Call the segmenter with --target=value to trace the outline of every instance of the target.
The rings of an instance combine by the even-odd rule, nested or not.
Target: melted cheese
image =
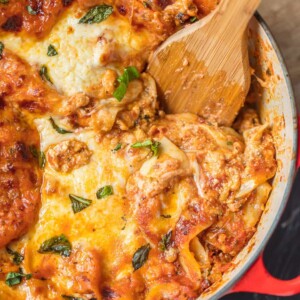
[[[52,30],[45,38],[41,40],[31,36],[8,34],[1,36],[1,40],[7,48],[16,53],[31,64],[39,66],[44,65],[48,67],[49,74],[56,88],[61,92],[69,96],[73,95],[77,92],[87,92],[91,86],[99,84],[99,77],[107,67],[114,67],[114,64],[108,64],[109,58],[114,56],[123,58],[123,60],[140,52],[147,43],[147,35],[141,31],[137,33],[132,30],[128,19],[112,15],[106,20],[98,24],[79,24],[79,16],[83,13],[75,4],[71,8],[66,11]],[[47,50],[50,43],[56,48],[58,55],[53,57],[47,56]]]
[[[114,275],[119,277],[126,276],[132,271],[131,260],[133,254],[139,246],[140,242],[143,238],[139,234],[135,223],[128,214],[128,199],[124,198],[126,182],[131,173],[132,166],[136,166],[136,158],[124,160],[122,156],[111,151],[114,147],[109,143],[100,144],[96,141],[97,133],[93,131],[76,134],[61,135],[54,130],[47,117],[36,121],[41,137],[41,149],[46,152],[48,147],[63,140],[74,138],[85,143],[93,153],[90,163],[68,174],[59,173],[52,169],[50,165],[46,164],[42,189],[42,206],[40,210],[38,224],[26,235],[30,237],[26,242],[26,257],[31,259],[27,261],[26,272],[31,273],[41,272],[44,266],[44,255],[38,254],[37,251],[42,243],[47,239],[64,233],[72,244],[73,249],[79,248],[83,251],[94,250],[105,257],[105,261],[101,262],[102,276],[108,278]],[[75,194],[93,201],[89,207],[77,214],[73,213],[68,194]],[[61,294],[68,293],[68,284],[65,277],[59,279],[64,281],[58,286],[59,273],[51,276],[50,284]],[[106,185],[112,185],[115,194],[99,200],[95,197],[97,190]],[[48,292],[40,299],[58,299],[59,294],[55,293],[51,296]],[[55,258],[64,261],[60,256]]]
[[[276,168],[273,145],[265,127],[251,129],[242,137],[232,129],[213,127],[191,114],[159,116],[155,121],[153,115],[157,115],[155,83],[148,75],[142,75],[140,79],[130,83],[126,96],[121,103],[112,98],[95,101],[93,117],[103,123],[104,133],[94,128],[92,121],[88,129],[74,128],[73,133],[59,134],[52,126],[48,117],[40,116],[34,122],[40,134],[40,149],[47,154],[49,148],[68,140],[76,140],[84,143],[92,154],[85,165],[73,169],[68,173],[59,172],[52,168],[49,160],[46,164],[41,192],[42,198],[38,219],[27,234],[10,246],[18,248],[26,257],[22,265],[24,272],[33,274],[33,278],[13,288],[6,286],[4,280],[0,280],[0,299],[60,299],[63,294],[89,299],[95,296],[100,300],[107,294],[115,293],[117,299],[181,299],[197,297],[207,282],[216,282],[222,273],[221,269],[228,263],[226,254],[234,256],[250,238],[259,219],[271,188],[265,181],[273,176]],[[46,65],[55,87],[62,94],[71,96],[79,92],[89,93],[92,87],[98,85],[101,74],[110,67],[120,72],[121,65],[114,63],[116,56],[120,62],[141,54],[152,41],[144,30],[133,31],[129,20],[119,15],[112,15],[102,23],[90,25],[77,24],[83,13],[75,3],[61,17],[50,33],[43,39],[17,34],[6,34],[0,37],[6,48],[16,53],[38,69],[42,65]],[[72,255],[67,258],[54,254],[41,254],[37,251],[45,240],[63,234],[72,243]],[[132,265],[133,254],[141,247],[148,244],[152,247],[144,266],[135,272]],[[91,200],[93,204],[74,215],[69,197],[70,193]],[[159,157],[153,157],[149,148],[133,149],[131,145],[149,139],[160,141]],[[107,185],[113,186],[113,195],[97,200],[96,191]],[[254,168],[257,149],[263,154],[259,166],[271,165],[270,171]],[[171,232],[172,243],[165,252],[161,250],[162,237]],[[208,259],[221,251],[225,253],[226,261],[214,262]],[[50,43],[57,49],[59,55],[52,57],[46,55]],[[152,121],[144,120],[146,124],[138,124],[142,115],[150,113]],[[127,125],[126,120],[137,122],[138,126]],[[120,142],[121,150],[112,151]],[[2,248],[0,257],[7,255]],[[66,119],[61,118],[62,124],[67,124]],[[245,146],[248,156],[244,157]],[[225,233],[218,230],[225,227]]]

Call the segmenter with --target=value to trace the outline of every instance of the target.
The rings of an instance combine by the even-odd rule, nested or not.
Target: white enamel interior
[[[253,63],[253,51],[259,51],[261,57],[264,57],[261,68],[266,69],[272,65],[274,72],[273,79],[268,87],[264,89],[259,105],[260,116],[263,121],[270,123],[273,128],[273,134],[276,144],[277,158],[279,162],[279,167],[275,178],[273,182],[273,190],[267,205],[266,210],[261,219],[257,232],[242,252],[236,257],[235,262],[237,265],[234,270],[226,274],[222,283],[202,295],[199,299],[218,299],[229,290],[251,265],[262,251],[275,228],[282,213],[289,195],[295,172],[295,162],[297,143],[297,121],[295,105],[293,94],[287,72],[284,63],[277,47],[268,29],[259,16],[253,18],[250,24],[250,31],[255,32],[259,38],[251,37],[250,43],[250,59]],[[258,41],[258,45],[255,50],[253,47]]]

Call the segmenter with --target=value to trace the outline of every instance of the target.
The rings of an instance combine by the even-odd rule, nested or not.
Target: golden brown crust
[[[132,1],[118,0],[102,1],[104,0],[77,0],[80,6],[84,9],[103,4],[114,5],[116,9],[116,13],[131,19],[132,23],[136,30],[140,28],[146,28],[151,32],[157,34],[160,40],[164,39],[174,31],[177,25],[181,25],[187,21],[192,16],[196,16],[203,17],[213,10],[217,4],[218,0],[197,0],[193,1],[189,0],[179,1],[164,0],[148,1],[139,0],[135,2],[133,7]],[[1,4],[0,9],[0,31],[17,33],[23,30],[30,34],[40,37],[48,33],[57,21],[61,13],[75,1],[71,0],[15,0],[11,0],[6,4]],[[27,6],[31,7],[34,13],[29,13]]]
[[[98,76],[91,86],[79,88],[77,93],[67,97],[59,93],[54,86],[39,74],[41,66],[28,63],[9,51],[11,33],[6,32],[7,42],[0,65],[0,247],[21,236],[35,220],[40,201],[41,173],[36,160],[28,150],[29,146],[42,147],[47,158],[42,189],[42,207],[39,221],[29,234],[31,239],[18,241],[17,247],[26,255],[22,266],[26,272],[33,274],[33,279],[26,281],[26,293],[35,299],[58,299],[62,294],[87,299],[135,299],[139,300],[176,299],[195,299],[207,288],[222,278],[223,273],[231,267],[233,258],[247,243],[254,233],[271,189],[267,182],[276,172],[275,148],[267,125],[261,125],[257,113],[253,110],[245,109],[233,129],[216,126],[193,114],[167,115],[159,110],[155,82],[148,74],[142,73],[139,79],[129,81],[125,97],[119,102],[112,96],[118,85],[117,77],[124,71],[117,67],[135,65],[141,70],[148,53],[174,32],[192,21],[192,17],[202,17],[215,8],[219,0],[155,0],[143,1],[107,0],[73,0],[19,1],[11,0],[8,4],[0,5],[0,31],[7,31],[7,23],[12,16],[18,26],[12,30],[19,39],[30,36],[29,41],[49,42],[46,37],[66,7],[74,2],[75,21],[85,15],[90,8],[100,4],[114,5],[112,20],[144,38],[142,48],[132,52],[119,51],[114,40],[109,38],[111,22],[107,21],[108,38],[103,34],[89,44],[105,50],[92,64],[95,68],[106,66],[106,70]],[[70,257],[63,257],[55,253],[37,253],[41,243],[52,236],[64,234],[72,245]],[[7,272],[17,270],[0,251],[1,280]],[[132,259],[142,246],[149,250],[142,264],[137,267]],[[49,115],[53,116],[68,132],[63,132],[49,123]],[[40,142],[36,129],[22,120],[22,114],[36,124],[42,137]],[[73,215],[75,204],[69,198],[70,194],[77,195],[76,205],[82,210]],[[80,35],[92,26],[78,24]],[[50,64],[60,57],[64,64],[63,51],[59,51]],[[105,187],[111,188],[109,195],[97,194]],[[29,15],[26,5],[37,11],[36,15]],[[45,57],[48,44],[40,46]],[[148,146],[132,146],[146,141]]]
[[[11,0],[6,4],[1,4],[0,9],[0,31],[9,32],[19,32],[22,30],[34,35],[41,36],[46,33],[50,31],[53,26],[56,22],[60,14],[66,7],[70,5],[72,1],[68,0],[61,0],[63,1],[55,0]],[[30,14],[27,8],[29,5],[35,13]]]
[[[48,114],[54,114],[63,116],[67,116],[75,112],[78,108],[86,106],[90,102],[90,98],[86,95],[82,93],[78,93],[70,97],[67,97],[60,94],[58,92],[50,83],[43,80],[40,74],[40,67],[33,67],[16,55],[5,49],[0,62],[1,81],[0,82],[0,96],[2,100],[9,105],[17,106],[22,110],[30,113],[43,115]]]
[[[51,111],[54,111],[58,105],[62,102],[63,97],[55,90],[49,86],[46,82],[44,82],[39,74],[39,70],[34,68],[17,56],[9,51],[5,50],[0,61],[0,70],[1,74],[0,89],[0,96],[6,103],[15,104],[20,108],[31,113],[37,113],[44,114]]]
[[[30,145],[39,149],[39,136],[37,130],[32,128],[22,120],[19,114],[7,108],[2,108],[0,111],[0,202],[0,247],[4,246],[12,240],[16,239],[26,232],[30,225],[34,223],[40,202],[41,172],[38,168],[38,163],[30,151]]]

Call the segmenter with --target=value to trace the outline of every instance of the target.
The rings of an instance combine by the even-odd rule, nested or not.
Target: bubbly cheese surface
[[[77,5],[73,5],[70,9],[63,14],[58,22],[47,36],[42,39],[38,39],[34,36],[20,35],[5,35],[1,36],[1,40],[7,48],[16,53],[31,64],[36,66],[47,65],[50,77],[58,91],[70,96],[78,92],[88,92],[91,86],[99,84],[99,77],[107,67],[117,68],[115,62],[121,58],[126,59],[139,53],[147,43],[147,35],[142,30],[138,33],[132,30],[130,23],[127,19],[119,16],[112,16],[106,20],[98,24],[91,26],[88,24],[79,24],[79,22],[82,12]],[[57,56],[51,57],[47,55],[48,45],[53,45],[58,52]]]
[[[202,292],[220,282],[224,273],[234,267],[234,258],[253,236],[271,189],[269,182],[276,172],[275,147],[267,124],[262,125],[255,110],[245,107],[232,128],[220,127],[190,113],[169,115],[160,110],[154,78],[142,71],[148,54],[163,40],[182,25],[206,14],[218,4],[218,0],[176,1],[123,1],[80,0],[74,1],[38,0],[32,8],[36,14],[29,14],[25,1],[10,0],[8,4],[0,4],[0,116],[0,300],[12,299],[21,300],[68,299],[101,300],[118,299],[122,300],[197,299]],[[112,5],[113,13],[100,23],[80,24],[79,20],[96,5]],[[123,84],[125,95],[119,102],[115,97],[115,90]],[[39,74],[42,66],[46,66],[52,83]],[[52,44],[59,53],[55,56],[47,56],[48,46]],[[133,65],[136,76],[127,75]]]

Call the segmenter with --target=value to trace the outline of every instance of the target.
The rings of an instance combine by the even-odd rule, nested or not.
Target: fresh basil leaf
[[[87,199],[77,196],[73,194],[69,194],[69,197],[71,201],[72,205],[72,209],[75,214],[83,210],[91,205],[92,201],[92,200]]]
[[[139,269],[144,265],[148,258],[149,253],[151,248],[150,247],[150,243],[139,248],[134,254],[132,260],[132,265],[135,271]]]
[[[99,5],[92,8],[91,8],[85,16],[79,20],[79,24],[88,24],[99,23],[103,21],[109,17],[112,13],[113,11],[113,7],[105,4],[101,5]]]
[[[84,298],[71,296],[66,295],[62,295],[63,300],[64,299],[71,300],[84,300]]]
[[[6,279],[5,281],[6,285],[11,286],[17,285],[21,283],[23,277],[27,279],[27,280],[31,278],[33,276],[30,274],[24,274],[21,268],[19,271],[20,272],[10,272],[6,275]]]
[[[4,44],[0,41],[0,61],[2,58],[2,56],[4,48]]]
[[[121,101],[124,97],[127,91],[128,86],[130,81],[135,80],[133,79],[138,79],[140,76],[139,71],[134,67],[130,66],[124,69],[124,73],[120,76],[119,76],[117,80],[119,83],[119,85],[113,94],[114,98],[115,98],[119,101]]]
[[[64,234],[63,236],[63,234],[59,236],[55,236],[43,242],[38,251],[38,252],[42,254],[47,253],[56,253],[66,257],[70,257],[72,247],[71,244]]]
[[[39,154],[38,161],[40,169],[44,169],[45,167],[46,161],[46,157],[44,152],[40,151],[39,150]]]
[[[121,143],[118,143],[114,149],[111,151],[115,152],[119,151],[121,149],[122,145]]]
[[[140,148],[147,147],[151,146],[153,142],[151,140],[147,140],[143,142],[138,142],[132,145],[131,147],[134,148]]]
[[[36,15],[39,13],[37,11],[32,8],[32,7],[28,5],[27,7],[26,5],[26,8],[29,14],[32,15]]]
[[[195,15],[194,17],[192,17],[189,19],[190,23],[194,23],[199,20]]]
[[[151,8],[151,6],[147,1],[143,1],[143,6],[146,8]]]
[[[110,185],[106,185],[108,186],[105,186],[99,189],[96,194],[97,198],[98,199],[102,199],[108,196],[113,195],[114,191],[113,192],[113,187]]]
[[[135,68],[137,67],[130,66],[126,68],[125,67],[124,73],[120,76],[118,77],[117,81],[119,82],[123,82],[128,85],[129,82],[135,79],[138,79],[140,76],[139,71]]]
[[[6,246],[6,251],[12,256],[14,264],[19,265],[20,265],[23,260],[24,260],[24,256],[17,252],[18,251],[13,251],[13,250],[7,247]]]
[[[162,239],[159,244],[161,250],[163,251],[167,250],[170,245],[171,240],[172,236],[172,230],[169,231],[169,232],[162,237]]]
[[[61,134],[65,134],[72,133],[71,131],[66,130],[62,128],[57,125],[56,124],[52,117],[50,117],[49,120],[54,130],[55,130],[59,133]]]
[[[30,145],[32,146],[29,146],[30,151],[33,156],[33,157],[38,159],[39,155],[39,151],[37,149],[34,145]]]
[[[38,161],[38,162],[40,169],[44,169],[46,162],[46,157],[44,152],[37,150],[37,148],[33,145],[32,144],[29,148],[31,153],[35,159],[36,158]]]
[[[120,102],[125,96],[127,91],[128,85],[124,84],[126,83],[121,82],[116,90],[114,91],[113,96],[115,98]]]
[[[47,81],[52,84],[53,84],[53,83],[49,75],[47,66],[43,65],[40,70],[40,76],[41,76],[43,80]]]
[[[58,53],[54,46],[53,46],[51,43],[48,47],[47,55],[50,57],[58,55]]]
[[[9,0],[0,0],[1,5],[2,4],[6,4],[9,3]]]
[[[160,143],[156,141],[147,140],[143,142],[138,142],[130,146],[133,148],[146,148],[148,147],[152,151],[154,156],[158,156],[158,154]]]
[[[152,151],[154,156],[158,156],[158,154],[160,142],[154,141],[152,145],[150,147],[151,151]]]

